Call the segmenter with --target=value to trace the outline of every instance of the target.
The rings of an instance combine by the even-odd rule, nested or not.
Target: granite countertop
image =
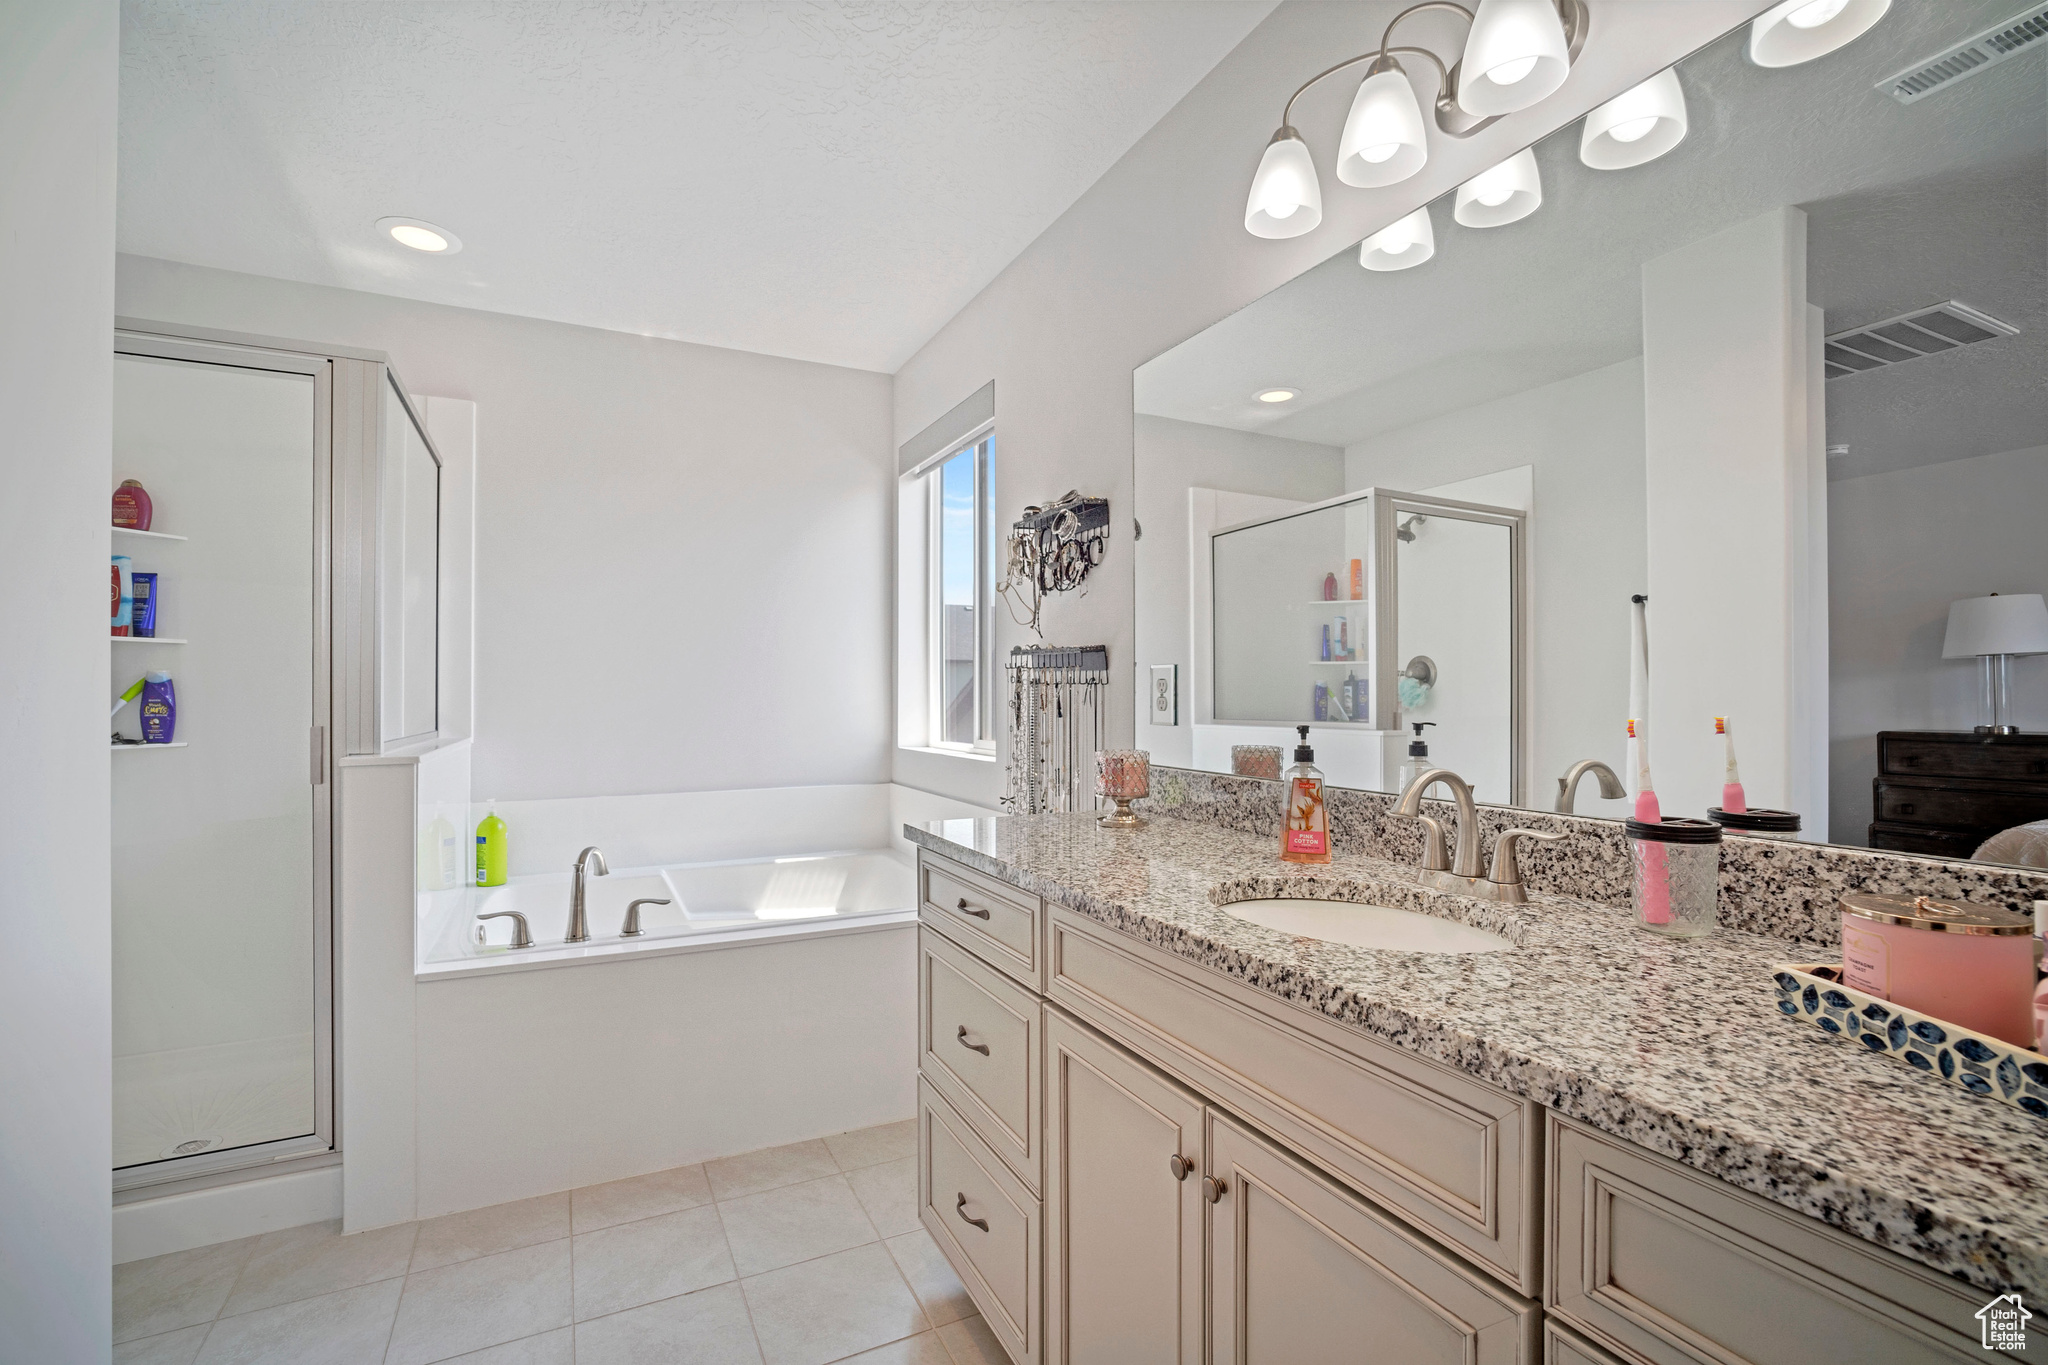
[[[904,827],[912,841],[1173,954],[1469,1074],[1913,1259],[1993,1290],[2048,1297],[2048,1122],[1957,1089],[1778,1013],[1768,963],[1815,960],[1814,945],[1722,928],[1707,938],[1674,942],[1639,931],[1628,910],[1537,892],[1521,907],[1417,891],[1413,869],[1354,854],[1317,869],[1282,865],[1270,840],[1209,824],[1163,817],[1136,831],[1104,831],[1089,814],[952,820]],[[1422,905],[1512,939],[1515,950],[1462,956],[1387,952],[1294,937],[1229,916],[1218,901],[1310,890],[1324,897]]]

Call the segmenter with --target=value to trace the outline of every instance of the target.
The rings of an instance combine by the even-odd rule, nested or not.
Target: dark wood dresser
[[[1882,732],[1878,733],[1878,775],[1874,780],[1873,820],[1868,829],[1871,848],[1966,858],[1986,839],[2004,828],[2048,818],[2048,732],[1997,736],[1964,732]]]

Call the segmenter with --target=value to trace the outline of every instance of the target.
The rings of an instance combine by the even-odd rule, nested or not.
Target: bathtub
[[[856,850],[619,869],[585,879],[588,941],[565,944],[572,887],[568,872],[520,876],[496,887],[467,887],[422,895],[418,938],[419,976],[510,970],[709,949],[753,941],[865,931],[913,921],[916,913],[914,865],[894,850]],[[524,914],[534,945],[514,949],[514,920],[477,918],[502,911]],[[626,910],[633,900],[667,901],[640,906],[640,936],[621,937]]]

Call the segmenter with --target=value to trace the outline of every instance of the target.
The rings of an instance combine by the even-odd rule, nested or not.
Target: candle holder
[[[1130,810],[1132,801],[1149,795],[1149,752],[1139,750],[1105,750],[1096,752],[1097,793],[1114,801],[1115,809],[1099,819],[1099,824],[1106,828],[1127,829],[1142,827],[1147,821]]]

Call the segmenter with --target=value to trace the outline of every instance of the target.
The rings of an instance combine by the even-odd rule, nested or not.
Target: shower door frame
[[[119,1168],[111,1172],[116,1203],[265,1175],[334,1164],[340,1155],[337,1055],[334,822],[334,692],[346,684],[332,673],[333,608],[336,567],[334,472],[337,434],[346,442],[367,442],[374,460],[376,433],[337,432],[334,401],[337,363],[366,360],[383,366],[384,357],[369,353],[117,317],[114,354],[309,376],[314,381],[312,475],[313,482],[312,723],[307,739],[308,779],[312,789],[314,1092],[315,1118],[312,1133]]]

